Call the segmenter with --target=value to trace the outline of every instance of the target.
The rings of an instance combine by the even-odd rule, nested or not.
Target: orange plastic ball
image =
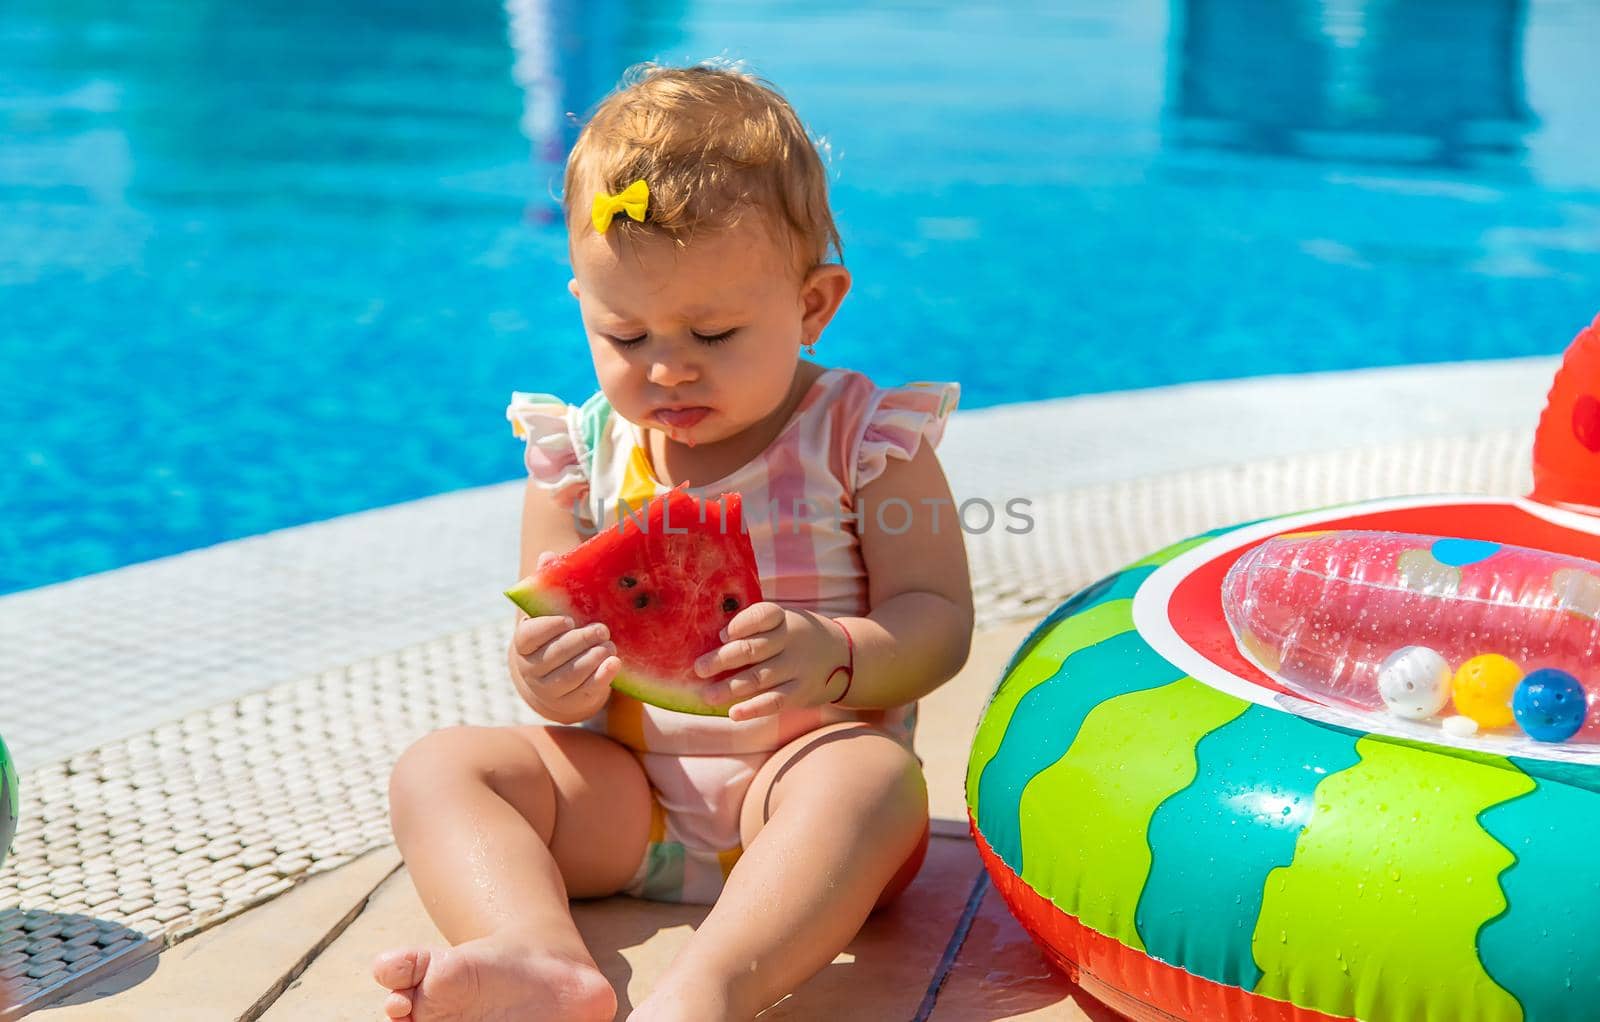
[[[1514,721],[1511,699],[1524,673],[1514,661],[1497,654],[1484,654],[1469,659],[1457,670],[1453,683],[1453,698],[1457,712],[1470,718],[1484,729],[1507,727]]]

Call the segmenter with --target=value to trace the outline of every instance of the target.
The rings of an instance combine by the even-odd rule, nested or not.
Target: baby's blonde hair
[[[707,65],[677,68],[645,64],[628,71],[621,88],[603,101],[581,133],[567,161],[562,204],[569,230],[591,230],[590,206],[598,189],[613,194],[642,178],[649,188],[648,211],[642,224],[617,214],[610,229],[634,232],[662,231],[683,244],[699,229],[716,230],[733,226],[748,209],[758,211],[791,243],[803,271],[827,261],[830,248],[842,258],[842,244],[828,204],[826,174],[820,155],[792,107],[770,84],[742,71]]]

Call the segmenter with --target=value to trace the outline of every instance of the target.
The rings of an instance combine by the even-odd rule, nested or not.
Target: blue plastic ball
[[[1580,683],[1569,673],[1554,668],[1545,668],[1529,673],[1518,685],[1513,695],[1512,710],[1517,723],[1529,737],[1542,742],[1562,742],[1574,735],[1583,725],[1588,708],[1586,694]]]

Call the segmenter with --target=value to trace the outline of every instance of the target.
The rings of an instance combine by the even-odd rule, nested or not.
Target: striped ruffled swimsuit
[[[852,513],[858,513],[856,492],[882,474],[889,458],[909,460],[923,442],[936,445],[960,395],[954,383],[917,383],[882,389],[861,373],[833,368],[821,373],[768,450],[723,479],[688,490],[703,497],[739,492],[766,600],[830,616],[857,616],[869,612],[867,578]],[[650,845],[627,892],[650,899],[708,904],[714,901],[740,852],[739,821],[745,791],[764,760],[794,739],[826,724],[859,719],[911,743],[916,705],[869,711],[830,706],[804,709],[744,722],[667,711],[614,692],[605,710],[583,725],[623,743],[638,756],[651,785],[655,808]],[[506,413],[516,434],[526,441],[525,460],[531,481],[574,509],[588,529],[614,525],[619,507],[637,509],[669,489],[653,476],[642,428],[614,413],[601,393],[576,406],[546,394],[516,393]]]

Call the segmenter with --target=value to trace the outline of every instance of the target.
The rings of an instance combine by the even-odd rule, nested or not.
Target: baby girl
[[[508,412],[529,468],[521,528],[522,575],[682,483],[700,497],[739,492],[765,598],[730,617],[721,645],[696,662],[710,693],[727,717],[694,716],[640,703],[609,687],[621,666],[604,625],[518,615],[508,657],[511,681],[546,726],[447,729],[419,740],[396,764],[390,788],[393,827],[417,891],[450,948],[390,950],[374,964],[391,1019],[612,1019],[619,1003],[574,926],[568,900],[619,894],[712,906],[633,1019],[749,1019],[792,991],[841,952],[871,912],[909,883],[928,844],[927,790],[912,744],[917,701],[956,674],[968,654],[973,616],[965,550],[935,448],[959,394],[954,383],[881,388],[862,374],[806,360],[849,290],[820,157],[790,105],[766,84],[736,70],[644,68],[600,106],[568,158],[564,191],[572,280],[600,391],[577,406],[548,395],[516,394]]]

